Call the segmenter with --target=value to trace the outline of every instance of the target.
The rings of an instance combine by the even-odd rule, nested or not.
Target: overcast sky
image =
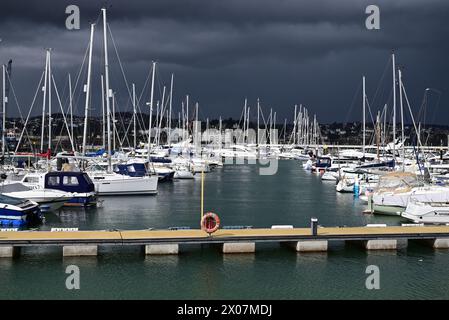
[[[387,103],[391,111],[392,72],[390,62],[391,51],[395,51],[398,66],[403,69],[404,83],[412,109],[417,113],[422,103],[425,88],[434,88],[441,92],[429,91],[427,121],[449,125],[449,2],[445,0],[390,0],[380,1],[350,0],[151,0],[107,1],[109,23],[128,82],[135,82],[139,96],[149,74],[152,60],[158,61],[156,98],[160,100],[162,85],[169,85],[170,74],[175,73],[174,115],[178,113],[184,95],[189,94],[192,102],[199,101],[201,117],[239,117],[246,96],[251,107],[252,120],[256,117],[256,98],[260,97],[265,117],[271,108],[277,111],[278,122],[293,121],[293,105],[302,103],[324,123],[362,120],[361,78],[364,74],[367,79],[367,95],[373,115]],[[90,23],[97,21],[94,48],[92,113],[98,114],[100,110],[100,75],[103,70],[103,44],[100,11],[105,2],[93,0],[2,0],[0,12],[0,63],[13,59],[12,83],[23,113],[27,113],[44,67],[45,57],[44,48],[52,48],[52,65],[59,92],[66,108],[67,94],[67,73],[75,78],[80,69],[88,44]],[[131,110],[128,95],[112,43],[109,38],[109,53],[111,66],[110,85],[117,93],[117,109]],[[65,7],[70,4],[78,4],[81,14],[81,30],[70,31],[65,28]],[[380,7],[380,30],[366,30],[365,25],[365,7],[373,3]],[[84,98],[78,84],[76,98],[76,113],[83,114]],[[9,115],[18,115],[17,107],[11,94]],[[43,99],[39,95],[33,114],[41,112]],[[142,112],[145,107],[143,102],[149,99],[148,86],[142,96]],[[85,82],[85,69],[79,83]],[[59,108],[55,98],[52,109]]]

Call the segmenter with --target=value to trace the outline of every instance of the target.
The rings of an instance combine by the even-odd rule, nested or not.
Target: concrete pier
[[[377,239],[375,240],[362,241],[364,245],[367,250],[396,250],[398,247],[398,241],[394,239]]]
[[[71,245],[69,246],[63,246],[63,255],[64,257],[77,256],[97,256],[98,252],[98,246],[94,245]]]
[[[20,253],[20,249],[19,247],[9,246],[0,246],[0,258],[12,258],[19,255]]]
[[[145,245],[145,254],[148,255],[161,255],[178,254],[179,252],[179,245],[177,244],[151,244],[149,245]]]
[[[324,240],[319,240],[313,241],[315,240],[312,240],[308,241],[289,242],[288,245],[293,248],[298,252],[324,252],[328,250],[328,241]]]
[[[0,230],[0,257],[12,257],[21,248],[63,247],[63,255],[67,257],[72,256],[97,256],[99,246],[119,247],[136,246],[145,250],[145,254],[179,254],[180,246],[187,245],[201,245],[218,246],[223,253],[255,253],[256,243],[279,243],[292,246],[297,252],[323,252],[329,250],[328,243],[344,241],[349,244],[357,244],[368,250],[400,250],[407,241],[418,241],[426,244],[430,244],[435,248],[449,248],[449,226],[397,226],[371,225],[360,227],[317,227],[316,232],[310,228],[293,228],[289,226],[283,226],[271,228],[237,228],[221,229],[210,235],[199,229],[183,229],[175,230],[169,229],[119,230],[63,231],[10,231]]]
[[[449,239],[445,238],[438,238],[434,239],[428,240],[425,242],[432,247],[436,249],[449,249]]]
[[[255,242],[227,242],[222,244],[222,252],[225,253],[254,253],[255,251]]]

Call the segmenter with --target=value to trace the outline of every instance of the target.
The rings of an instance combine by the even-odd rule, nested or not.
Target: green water
[[[18,259],[0,259],[0,299],[394,299],[445,299],[449,298],[449,251],[433,249],[412,243],[405,249],[389,252],[368,252],[356,246],[337,243],[331,245],[329,252],[301,254],[275,244],[258,244],[256,254],[223,255],[214,247],[202,246],[185,247],[179,256],[144,256],[138,247],[112,248],[100,248],[99,257],[63,258],[61,249],[45,247],[37,248],[25,248]],[[255,227],[268,227],[274,224],[289,224],[300,227],[308,226],[311,217],[317,217],[322,226],[353,226],[375,223],[400,224],[400,219],[393,217],[376,217],[362,213],[363,205],[350,194],[336,194],[334,182],[323,182],[317,177],[303,170],[297,161],[279,161],[278,173],[272,176],[260,176],[256,165],[239,165],[227,166],[206,175],[205,209],[218,213],[224,225],[251,225]],[[58,214],[49,214],[43,229],[60,226],[84,229],[122,229],[165,228],[171,226],[199,227],[199,208],[200,180],[178,182],[159,184],[159,195],[149,197],[106,197],[102,208],[88,210],[78,209],[63,210]],[[67,290],[65,286],[66,277],[65,268],[69,265],[77,265],[80,269],[80,290]],[[367,265],[377,265],[380,270],[380,290],[368,290],[365,286]]]

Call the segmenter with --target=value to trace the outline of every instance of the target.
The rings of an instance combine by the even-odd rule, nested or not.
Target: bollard
[[[316,218],[311,218],[311,232],[313,236],[316,236],[317,234],[318,219]]]

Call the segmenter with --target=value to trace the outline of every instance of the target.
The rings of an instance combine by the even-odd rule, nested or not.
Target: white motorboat
[[[184,166],[177,166],[173,169],[175,170],[174,179],[194,179],[194,174],[188,167]]]
[[[408,203],[405,211],[401,213],[401,216],[416,223],[435,224],[445,224],[449,223],[449,202],[432,202],[418,201],[411,199]]]
[[[38,203],[40,208],[42,212],[55,211],[61,208],[65,203],[70,201],[74,197],[71,193],[58,190],[48,189],[43,188],[41,189],[35,189],[26,186],[19,182],[12,183],[2,184],[0,187],[0,192],[4,195],[20,199],[27,199],[32,201]]]
[[[339,174],[338,172],[329,171],[325,171],[321,176],[321,180],[326,181],[331,181],[336,182],[338,180]]]
[[[113,173],[101,172],[88,172],[89,176],[92,180],[95,186],[95,189],[98,195],[127,195],[150,194],[156,194],[158,185],[158,176],[154,175],[139,177],[131,177],[131,176]]]

